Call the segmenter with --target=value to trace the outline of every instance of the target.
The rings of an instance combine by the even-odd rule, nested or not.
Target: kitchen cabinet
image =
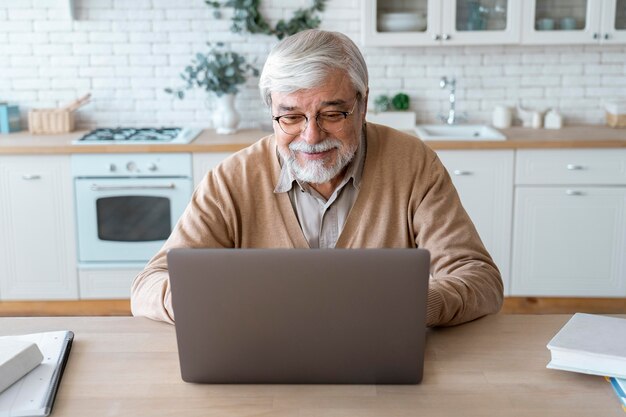
[[[506,44],[519,43],[521,36],[521,0],[477,0],[473,1],[451,0],[420,0],[408,2],[403,0],[365,0],[362,6],[362,26],[363,42],[366,46],[457,45],[496,44]]]
[[[500,270],[503,279],[506,296],[509,291],[512,213],[514,162],[514,150],[478,150],[476,151],[437,151],[439,157],[450,174],[464,207],[475,225],[484,244]]]
[[[70,170],[70,159],[69,155],[49,156],[32,156],[13,155],[0,157],[0,274],[0,300],[32,300],[77,299],[78,295],[76,250],[72,178]]]
[[[212,169],[220,163],[226,158],[233,154],[228,152],[216,152],[212,153],[194,153],[192,157],[193,169],[193,175],[194,187],[196,187],[206,174],[206,173]]]
[[[513,238],[511,296],[626,297],[626,186],[626,149],[591,150],[521,150],[517,151]]]
[[[126,299],[130,298],[130,289],[135,276],[143,270],[143,265],[129,266],[124,266],[120,265],[114,266],[109,265],[105,266],[88,266],[82,265],[78,272],[80,288],[80,299]]]
[[[609,44],[622,43],[626,41],[626,0],[525,0],[523,14],[522,43],[527,44]]]

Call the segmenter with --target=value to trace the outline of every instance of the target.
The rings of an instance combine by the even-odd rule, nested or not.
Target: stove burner
[[[121,128],[102,128],[96,129],[86,134],[82,138],[71,141],[73,144],[82,145],[115,144],[126,144],[130,145],[137,144],[187,144],[191,142],[202,132],[202,128],[191,128],[187,127],[183,128],[175,127],[149,128]]]
[[[110,141],[115,142],[119,141],[142,142],[170,142],[177,138],[182,129],[180,128],[101,128],[91,131],[78,140],[81,142]]]

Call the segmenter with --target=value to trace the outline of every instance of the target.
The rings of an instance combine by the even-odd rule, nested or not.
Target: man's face
[[[274,121],[274,130],[277,141],[278,150],[298,180],[316,184],[328,183],[337,178],[341,178],[347,165],[353,157],[358,147],[365,118],[367,98],[357,100],[357,95],[345,71],[333,71],[327,77],[320,87],[288,93],[271,92],[273,116],[294,115],[304,115],[309,119],[305,129],[301,133],[289,134],[284,132],[277,121]],[[323,131],[316,121],[316,115],[320,114],[319,123],[334,132]],[[343,115],[330,112],[348,112],[355,110],[344,119]],[[332,119],[339,115],[338,122]],[[285,120],[293,119],[289,116]]]

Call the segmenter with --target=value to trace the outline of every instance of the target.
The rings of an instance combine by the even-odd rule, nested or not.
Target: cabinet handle
[[[593,35],[593,39],[599,39],[600,36],[599,33],[594,33]]]
[[[472,171],[458,170],[454,170],[453,173],[454,175],[459,176],[465,176],[472,175]]]
[[[168,184],[158,185],[139,185],[117,186],[101,186],[96,184],[92,184],[90,188],[93,191],[110,191],[133,190],[145,190],[168,189],[174,189],[177,187],[173,182]]]
[[[607,40],[610,38],[610,35],[607,33],[604,34],[604,39]]]
[[[578,170],[583,170],[585,166],[573,164],[567,164],[567,169],[571,171]]]
[[[581,191],[568,189],[568,190],[565,191],[565,194],[569,196],[581,196],[585,194]]]
[[[442,37],[443,40],[448,40],[452,37],[448,34],[443,34]]]
[[[441,37],[439,34],[435,34],[434,36],[433,34],[433,40],[438,41],[442,38]]]
[[[36,180],[41,178],[41,176],[37,174],[25,174],[21,177],[25,180]]]

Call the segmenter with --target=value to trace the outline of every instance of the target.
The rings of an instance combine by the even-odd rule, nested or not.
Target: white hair
[[[368,73],[364,58],[355,43],[342,33],[313,29],[300,32],[284,39],[272,49],[264,65],[259,82],[259,87],[262,98],[269,108],[271,104],[271,92],[291,93],[299,90],[313,88],[321,85],[331,71],[338,69],[346,72],[360,98],[365,97],[368,87]]]

